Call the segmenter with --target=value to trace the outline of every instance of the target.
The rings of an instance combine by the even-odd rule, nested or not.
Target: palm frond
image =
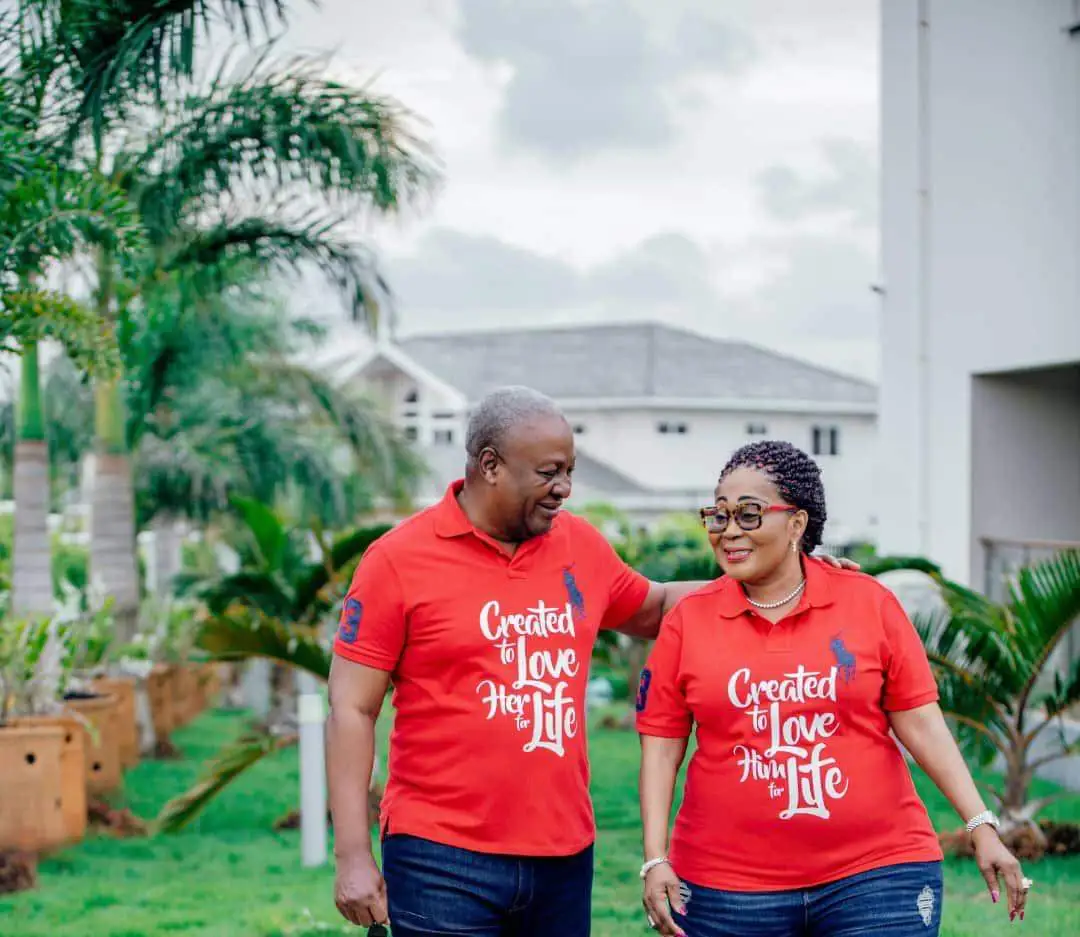
[[[217,659],[225,661],[243,660],[256,657],[269,659],[310,673],[324,682],[329,678],[331,653],[312,631],[295,626],[287,627],[282,622],[242,609],[211,616],[202,624],[197,641],[198,646]]]
[[[269,571],[281,569],[288,544],[288,533],[282,521],[270,507],[253,498],[234,496],[231,500],[231,504],[244,523],[258,552],[260,562],[264,569]]]
[[[430,148],[411,130],[416,118],[394,99],[376,94],[370,87],[355,87],[326,78],[329,64],[324,57],[296,57],[275,61],[272,44],[241,62],[235,53],[225,57],[207,89],[176,98],[166,109],[163,122],[149,136],[145,146],[126,168],[151,228],[166,233],[191,214],[192,209],[257,183],[263,192],[280,192],[298,187],[349,207],[350,216],[365,205],[385,214],[412,203],[433,187],[438,174]]]
[[[190,824],[221,791],[251,768],[267,757],[297,744],[297,735],[278,736],[263,732],[245,735],[223,748],[207,766],[201,778],[192,788],[168,801],[152,823],[152,832],[169,834],[178,832]]]
[[[212,25],[221,24],[251,40],[258,29],[267,36],[274,24],[285,24],[285,0],[57,0],[39,0],[49,32],[53,35],[74,67],[73,85],[77,101],[77,127],[90,123],[95,139],[100,140],[108,117],[124,116],[128,107],[148,92],[159,104],[169,87],[193,75],[196,68],[196,42],[201,31],[205,37]]]
[[[940,578],[941,574],[940,566],[923,557],[895,555],[897,556],[889,556],[875,557],[862,565],[861,570],[865,574],[876,577],[888,572],[907,570],[921,572],[933,578]]]
[[[180,275],[193,297],[219,291],[228,282],[224,272],[237,262],[243,261],[263,271],[293,276],[312,265],[338,292],[355,320],[373,325],[378,314],[379,292],[385,285],[379,276],[373,255],[364,247],[338,235],[341,221],[310,211],[298,215],[295,211],[276,214],[272,211],[258,215],[225,219],[213,227],[176,231],[161,260],[161,268],[165,273]]]
[[[353,568],[370,545],[391,529],[390,525],[376,525],[358,529],[337,539],[329,549],[323,563],[313,564],[296,580],[293,614],[295,620],[317,621],[320,613],[325,611],[333,604],[323,591],[334,581],[351,574]]]
[[[1026,705],[1047,662],[1061,641],[1080,617],[1080,549],[1064,551],[1019,571],[1015,583],[1011,583],[1009,609],[1014,623],[1018,648],[1028,666],[1027,680],[1021,693],[1020,706]]]

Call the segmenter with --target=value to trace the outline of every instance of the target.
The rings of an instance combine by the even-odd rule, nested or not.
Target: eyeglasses
[[[766,513],[773,512],[793,512],[799,509],[788,505],[765,505],[753,502],[743,502],[737,504],[730,510],[713,506],[701,508],[699,512],[703,525],[709,534],[722,534],[727,528],[732,517],[742,530],[748,531],[760,528]]]

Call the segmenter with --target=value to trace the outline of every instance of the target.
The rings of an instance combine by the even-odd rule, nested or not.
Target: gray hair
[[[467,465],[474,466],[481,452],[488,447],[498,448],[504,437],[513,427],[534,417],[563,416],[557,404],[549,397],[531,388],[523,386],[506,386],[490,392],[479,402],[469,418],[466,435]]]

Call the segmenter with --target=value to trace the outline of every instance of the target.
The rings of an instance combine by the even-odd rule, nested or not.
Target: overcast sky
[[[296,3],[286,42],[295,49],[333,51],[336,69],[400,100],[421,118],[445,168],[445,183],[426,210],[370,229],[397,297],[402,331],[613,320],[667,319],[719,336],[744,338],[865,377],[877,375],[877,258],[878,4],[873,0],[323,0],[317,10]]]

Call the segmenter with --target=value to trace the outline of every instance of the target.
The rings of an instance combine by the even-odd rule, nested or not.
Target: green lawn
[[[155,840],[94,839],[43,863],[39,890],[0,900],[0,934],[22,937],[157,937],[179,933],[212,937],[312,937],[316,935],[364,933],[342,923],[332,904],[332,869],[305,870],[300,867],[298,832],[273,833],[271,823],[295,805],[298,787],[295,751],[268,761],[226,793],[188,833]],[[592,732],[593,787],[600,830],[594,905],[595,937],[648,934],[640,908],[638,870],[640,860],[636,797],[637,737],[627,732]],[[124,801],[141,815],[148,815],[195,778],[201,762],[241,728],[237,716],[212,712],[176,736],[187,757],[184,761],[142,764],[128,775]],[[1040,937],[1074,937],[1080,933],[1080,858],[1047,860],[1029,867],[1028,872],[1036,882],[1023,932]],[[947,904],[944,934],[950,937],[991,937],[1017,932],[1000,906],[992,906],[973,863],[952,860],[947,867]],[[920,777],[920,784],[936,822],[955,826],[947,806]]]

